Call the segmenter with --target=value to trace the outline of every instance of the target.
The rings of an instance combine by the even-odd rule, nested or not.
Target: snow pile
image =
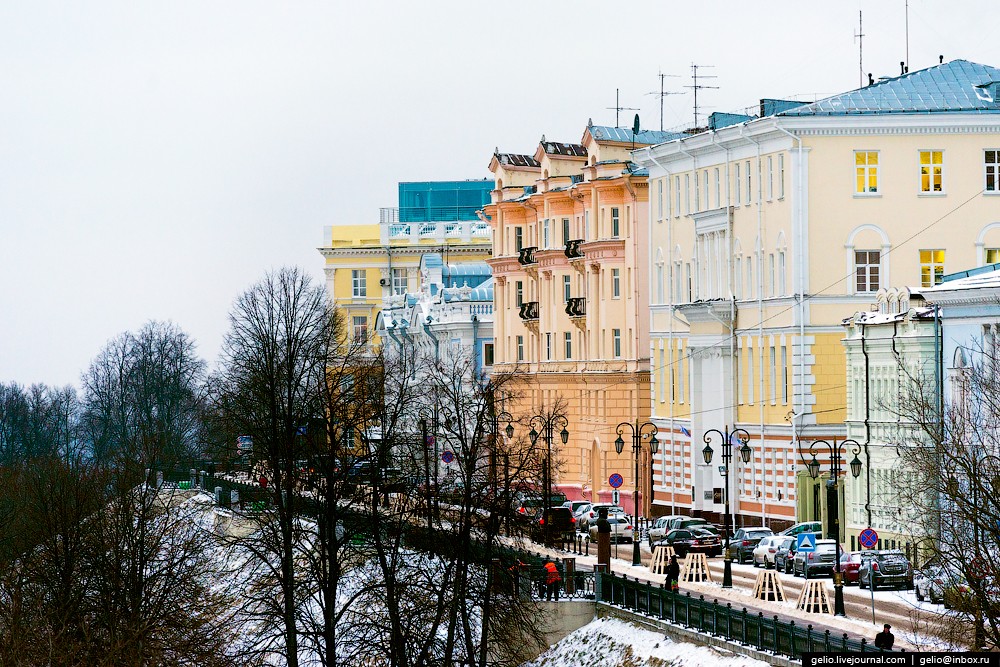
[[[740,666],[763,667],[768,664],[748,657],[724,653],[711,647],[673,641],[659,633],[642,629],[617,619],[606,618],[596,620],[572,633],[533,661],[526,664],[522,667],[587,667],[591,666],[612,667],[734,667]]]

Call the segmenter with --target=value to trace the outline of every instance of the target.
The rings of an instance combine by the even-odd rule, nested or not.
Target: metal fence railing
[[[845,633],[839,637],[828,630],[818,631],[811,625],[782,620],[777,616],[765,617],[762,611],[754,613],[745,608],[735,609],[731,603],[721,604],[716,600],[705,600],[704,596],[692,597],[691,593],[673,593],[661,585],[608,573],[597,573],[596,599],[601,602],[716,636],[767,652],[797,658],[807,652],[846,652],[879,653],[883,651],[874,647],[865,639],[852,639]]]

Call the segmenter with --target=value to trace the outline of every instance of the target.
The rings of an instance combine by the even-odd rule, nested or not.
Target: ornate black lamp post
[[[640,425],[637,419],[635,423],[623,422],[618,425],[616,430],[618,437],[615,441],[616,452],[620,455],[624,448],[623,432],[626,426],[632,433],[632,446],[635,462],[635,479],[633,501],[634,505],[633,536],[633,565],[641,565],[640,551],[637,520],[639,513],[638,485],[639,481],[639,458],[641,450],[641,438],[645,435],[650,438],[650,449],[652,456],[658,452],[658,441],[656,437],[658,430],[656,426],[650,422],[645,422]],[[645,428],[647,433],[642,433]]]
[[[751,435],[743,428],[734,428],[731,432],[728,428],[725,432],[715,429],[710,429],[705,432],[703,439],[706,445],[702,452],[705,464],[711,464],[714,451],[710,443],[712,434],[716,434],[722,441],[722,470],[724,477],[724,493],[725,515],[724,523],[725,541],[724,574],[722,588],[732,588],[732,578],[730,548],[730,516],[729,485],[728,480],[730,463],[733,456],[732,449],[734,439],[743,444],[739,449],[740,457],[743,463],[749,463],[752,451],[748,444]]]
[[[835,441],[832,443],[822,439],[812,442],[809,450],[813,457],[806,465],[808,472],[813,479],[817,479],[820,472],[820,464],[816,456],[815,447],[820,444],[826,447],[830,455],[830,470],[831,478],[829,483],[836,493],[838,508],[837,517],[828,529],[828,534],[832,533],[835,540],[835,565],[834,578],[835,600],[835,616],[846,616],[846,612],[843,594],[843,574],[840,567],[840,561],[841,555],[840,542],[839,495],[838,487],[839,477],[841,470],[841,447],[849,444],[854,445],[854,459],[849,463],[852,474],[855,478],[860,475],[862,464],[858,456],[861,451],[861,445],[853,439],[842,440],[839,444]],[[832,518],[833,513],[828,509],[828,517]]]
[[[532,427],[529,436],[531,442],[534,446],[540,434],[535,426],[536,419],[539,423],[539,427],[544,435],[546,446],[546,456],[543,466],[543,485],[545,496],[543,503],[543,531],[545,536],[549,536],[549,507],[551,500],[551,453],[554,431],[557,426],[561,427],[560,436],[562,443],[566,444],[569,438],[568,419],[560,414],[553,414],[548,416],[536,415],[529,419],[529,423]],[[514,430],[510,426],[508,431],[511,435]]]

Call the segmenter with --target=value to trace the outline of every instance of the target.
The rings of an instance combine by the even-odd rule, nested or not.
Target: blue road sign
[[[873,528],[864,528],[859,535],[859,541],[862,546],[869,549],[873,548],[876,546],[878,539],[878,534]]]
[[[797,535],[797,551],[804,552],[815,552],[816,548],[816,539],[814,533],[801,533]]]
[[[623,476],[617,473],[613,473],[609,478],[609,485],[613,488],[618,489],[623,483]]]
[[[445,450],[441,455],[441,459],[444,463],[449,464],[455,459],[454,455],[451,451]]]

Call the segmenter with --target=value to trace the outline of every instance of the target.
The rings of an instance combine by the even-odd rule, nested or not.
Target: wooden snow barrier
[[[656,574],[665,575],[669,562],[670,557],[675,554],[673,547],[668,545],[659,545],[655,547],[649,569],[652,574]]]
[[[781,581],[775,570],[762,570],[757,576],[754,588],[754,598],[768,601],[785,602],[785,597]]]
[[[713,582],[712,576],[707,563],[706,555],[703,553],[688,553],[685,559],[681,572],[681,582]]]
[[[806,581],[801,592],[796,605],[796,609],[812,613],[833,613],[826,587],[823,581],[817,580]]]

